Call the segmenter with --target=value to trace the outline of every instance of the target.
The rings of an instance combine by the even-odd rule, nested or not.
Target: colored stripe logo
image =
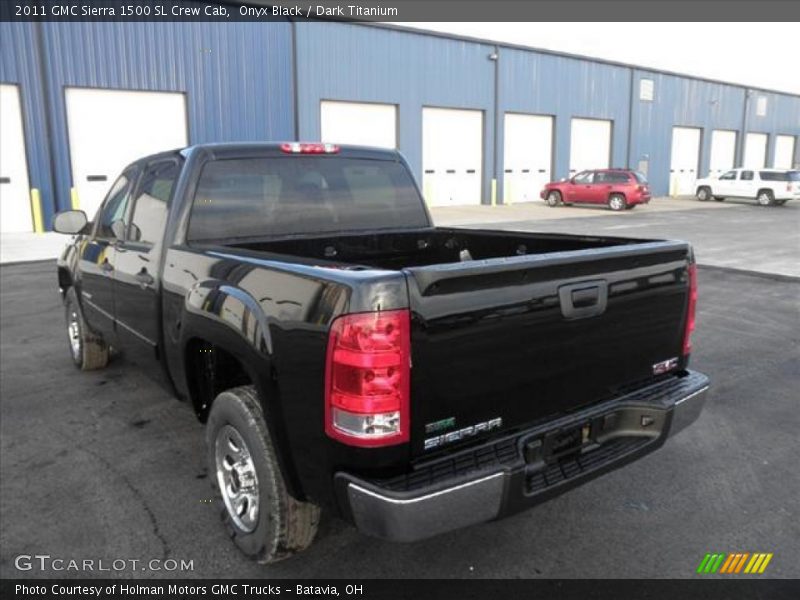
[[[697,574],[738,574],[742,573],[747,574],[762,574],[766,569],[773,556],[773,553],[755,553],[740,552],[736,553],[706,553],[696,570]]]

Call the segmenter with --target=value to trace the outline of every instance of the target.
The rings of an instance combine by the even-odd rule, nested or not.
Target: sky
[[[744,85],[800,94],[800,26],[796,23],[528,23],[416,23],[395,23],[395,24],[589,56],[720,80]]]

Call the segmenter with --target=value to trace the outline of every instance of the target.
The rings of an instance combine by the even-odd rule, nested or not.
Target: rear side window
[[[601,177],[600,181],[607,183],[628,183],[630,180],[628,174],[623,172],[606,172],[602,173],[598,173],[598,177]]]
[[[754,172],[752,171],[742,171],[740,176],[740,180],[749,181],[753,180],[754,178]]]
[[[792,181],[791,177],[791,172],[760,171],[759,173],[761,180],[766,181],[774,181],[781,182]],[[796,175],[800,175],[800,173],[795,172]]]
[[[429,226],[428,218],[421,198],[407,169],[400,162],[337,157],[290,156],[266,158],[220,160],[208,162],[203,168],[194,198],[187,237],[191,241],[255,238],[388,228],[419,228]]]
[[[790,181],[796,182],[800,182],[800,171],[792,171],[787,174]]]
[[[150,164],[143,174],[136,196],[132,218],[132,224],[129,235],[131,241],[154,245],[162,239],[167,220],[168,206],[172,191],[179,172],[178,164],[173,160]]]

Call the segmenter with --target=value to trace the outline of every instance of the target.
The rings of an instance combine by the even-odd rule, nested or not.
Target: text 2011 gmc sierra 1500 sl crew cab
[[[685,242],[443,228],[434,226],[406,162],[396,151],[317,144],[205,144],[141,159],[124,170],[90,224],[80,210],[58,213],[53,227],[77,235],[58,260],[58,282],[64,299],[71,354],[77,366],[85,370],[105,367],[111,347],[157,374],[206,422],[208,472],[221,501],[224,521],[237,545],[249,556],[267,563],[307,548],[315,535],[320,508],[339,514],[367,534],[398,541],[411,541],[512,514],[651,452],[699,416],[709,384],[707,377],[687,369],[697,296],[694,254]]]

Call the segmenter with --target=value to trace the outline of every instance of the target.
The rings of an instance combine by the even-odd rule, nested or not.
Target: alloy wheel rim
[[[228,514],[236,526],[243,531],[249,533],[257,528],[259,513],[259,485],[253,458],[242,436],[232,425],[228,424],[221,428],[217,434],[215,442],[215,455],[217,482]]]
[[[77,314],[74,311],[70,313],[68,324],[68,336],[73,357],[77,360],[80,355],[80,327]]]

